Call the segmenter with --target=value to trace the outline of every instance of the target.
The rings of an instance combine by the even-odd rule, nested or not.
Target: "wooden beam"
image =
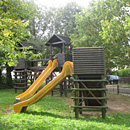
[[[64,42],[62,46],[63,48],[63,53],[65,53],[65,44]]]
[[[52,60],[52,44],[50,42],[50,60]]]
[[[71,88],[72,90],[77,91],[88,91],[86,90],[90,91],[88,90],[95,91],[106,91],[108,89],[104,88],[83,88],[85,89],[81,88],[79,89],[75,88]]]

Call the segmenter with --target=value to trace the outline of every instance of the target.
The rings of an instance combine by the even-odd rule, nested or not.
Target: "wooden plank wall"
[[[104,52],[102,47],[87,47],[81,48],[83,47],[79,47],[77,48],[73,48],[73,54],[72,52],[73,57],[74,69],[74,74],[98,74],[102,75],[103,73],[103,76],[105,72],[104,69],[105,71],[104,60]]]

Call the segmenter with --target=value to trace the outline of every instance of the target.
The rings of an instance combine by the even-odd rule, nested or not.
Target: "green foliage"
[[[69,107],[68,103],[68,99],[64,97],[52,97],[48,95],[39,102],[38,103],[28,107],[27,112],[25,113],[17,113],[11,112],[12,110],[12,106],[16,95],[17,95],[22,92],[21,91],[17,91],[19,92],[15,94],[13,88],[12,90],[0,90],[0,129],[2,130],[17,129],[21,130],[24,129],[33,130],[37,129],[42,130],[59,130],[57,129],[64,130],[85,130],[124,130],[130,130],[130,124],[129,119],[130,115],[129,113],[125,114],[125,113],[116,112],[109,114],[107,114],[107,116],[105,120],[98,117],[80,117],[79,119],[75,119],[74,117],[74,113],[71,107]]]
[[[130,76],[130,69],[128,68],[123,69],[118,71],[113,71],[112,74],[120,76]]]
[[[69,3],[65,6],[61,8],[47,8],[44,6],[38,8],[38,10],[37,10],[40,16],[41,17],[36,17],[30,21],[30,23],[28,27],[29,30],[32,35],[29,39],[29,41],[38,45],[43,56],[43,58],[47,58],[49,55],[50,51],[45,45],[45,44],[52,35],[57,34],[65,36],[69,36],[70,34],[75,33],[75,31],[74,27],[76,26],[75,22],[75,18],[74,15],[81,12],[82,8],[74,2],[70,2],[72,3]]]
[[[125,14],[119,18],[115,17],[115,16],[109,21],[110,20],[101,21],[102,29],[103,31],[100,32],[100,34],[102,37],[103,41],[103,45],[105,49],[106,53],[106,58],[110,60],[107,61],[108,65],[109,63],[114,64],[115,68],[117,66],[123,68],[127,65],[129,66],[130,52],[130,46],[128,42],[130,39],[130,22],[130,18],[127,13]]]
[[[26,28],[30,22],[28,21],[36,15],[36,8],[32,3],[26,2],[22,0],[2,0],[0,3],[0,40],[0,56],[1,54],[0,60],[1,64],[3,61],[6,65],[7,62],[9,66],[13,66],[17,64],[17,60],[16,60],[18,57],[23,58],[25,58],[27,53],[29,53],[25,50],[23,50],[23,52],[20,51],[17,45],[17,43],[21,41],[21,40],[25,40],[25,38],[29,35],[29,31]]]
[[[86,9],[79,14],[75,14],[76,20],[76,28],[77,34],[73,34],[71,35],[71,39],[73,43],[74,46],[79,47],[92,47],[103,46],[104,50],[105,50],[106,68],[112,68],[117,66],[122,67],[129,64],[129,53],[130,53],[128,41],[129,35],[130,26],[129,25],[129,16],[125,7],[129,6],[129,0],[124,0],[120,1],[116,0],[99,0],[101,1],[96,1],[98,2],[93,1],[90,3],[89,8]]]
[[[114,75],[118,75],[119,77],[119,71],[112,71],[112,73],[110,74]]]

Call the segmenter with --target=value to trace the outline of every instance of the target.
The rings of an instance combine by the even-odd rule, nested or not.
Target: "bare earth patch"
[[[126,113],[130,113],[130,96],[126,96],[119,94],[120,95],[114,94],[112,94],[108,93],[107,95],[108,101],[107,99],[107,104],[108,110],[107,108],[107,113],[120,112]],[[91,116],[95,115],[93,116],[97,115],[95,116],[101,117],[101,112],[83,112],[82,115],[85,116]],[[66,99],[65,100],[69,106],[73,106],[74,104],[73,100],[70,98],[71,96]]]
[[[11,107],[4,107],[3,110],[2,108],[0,112],[3,113],[9,113],[13,111]]]
[[[118,112],[119,111],[126,112],[130,113],[130,97],[128,96],[113,94],[109,94],[107,95],[108,97],[107,104],[108,108],[108,112],[114,112],[114,111]]]

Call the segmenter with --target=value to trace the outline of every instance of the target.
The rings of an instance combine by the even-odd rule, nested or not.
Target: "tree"
[[[29,38],[29,42],[33,42],[34,43],[39,47],[40,51],[41,52],[43,57],[41,58],[47,58],[49,53],[48,54],[48,50],[45,45],[45,44],[47,41],[52,35],[54,30],[53,25],[53,21],[55,17],[56,8],[51,8],[49,9],[44,6],[41,8],[39,7],[37,11],[40,16],[40,17],[35,16],[37,17],[35,17],[31,20],[29,25],[28,28],[31,34],[31,36]]]
[[[110,21],[106,19],[105,21],[101,21],[102,31],[100,33],[101,38],[102,36],[103,41],[103,45],[106,51],[106,57],[108,58],[107,63],[108,64],[112,66],[118,66],[118,68],[120,68],[129,67],[130,63],[130,43],[129,45],[130,37],[130,16],[129,12],[127,12],[126,8],[122,9],[125,10],[125,14],[118,16],[119,17],[113,16],[113,17]]]
[[[74,2],[71,2],[69,3],[65,6],[63,8],[59,8],[56,14],[55,25],[55,27],[56,33],[61,35],[68,36],[71,34],[75,33],[75,29],[74,29],[76,26],[75,19],[74,15],[79,14],[80,14],[80,13],[82,10],[82,8]]]
[[[33,53],[31,52],[25,51],[28,49],[24,47],[22,53],[18,47],[17,43],[21,41],[21,40],[25,40],[28,35],[29,35],[29,31],[25,28],[28,26],[29,22],[29,20],[33,18],[36,14],[36,8],[33,4],[33,3],[22,0],[1,0],[0,3],[0,66],[2,62],[3,63],[6,65],[7,72],[6,77],[6,82],[8,86],[12,86],[12,83],[11,72],[13,68],[10,66],[14,66],[17,65],[17,58],[26,58],[26,54],[30,53],[31,54]],[[1,74],[0,76],[1,78]]]
[[[77,35],[74,34],[70,36],[74,46],[92,47],[95,46],[103,46],[105,51],[106,67],[107,68],[111,67],[122,66],[121,59],[117,64],[115,56],[116,56],[120,53],[118,51],[114,51],[116,50],[111,46],[109,45],[113,45],[113,42],[104,42],[108,40],[107,38],[103,38],[102,34],[103,28],[103,22],[107,21],[111,21],[113,18],[114,17],[118,18],[124,15],[126,11],[123,7],[127,7],[127,1],[129,0],[100,0],[96,2],[95,1],[91,2],[89,8],[88,8],[81,13],[76,15],[76,27]],[[121,41],[119,45],[117,42],[118,49],[122,47],[123,43]],[[125,49],[130,46],[127,44],[125,48],[122,49]],[[124,32],[120,32],[123,34],[124,34]],[[110,55],[110,51],[111,53],[113,55]],[[128,44],[128,40],[127,38],[127,42]],[[126,64],[125,62],[124,64]],[[122,57],[123,59],[123,56]]]
[[[17,43],[22,40],[25,40],[28,35],[29,35],[29,31],[26,28],[29,23],[29,21],[35,14],[36,8],[32,3],[26,2],[22,0],[1,0],[0,3],[0,31],[0,54],[1,52],[0,62],[4,62],[6,65],[6,63],[10,66],[15,66],[17,63],[17,58],[20,57],[25,57],[25,54],[27,53],[25,48],[23,52],[21,52],[18,48]]]
[[[75,17],[73,16],[77,13],[80,13],[82,9],[80,6],[73,2],[72,3],[68,3],[65,7],[61,8],[46,8],[44,5],[42,8],[38,8],[38,10],[37,10],[40,15],[40,17],[36,17],[30,22],[29,29],[32,35],[29,39],[29,41],[34,43],[38,45],[43,56],[43,58],[47,58],[49,56],[48,53],[49,51],[45,45],[45,44],[50,37],[54,34],[60,34],[58,35],[68,36],[73,33],[75,32],[74,27],[76,26],[75,21]]]

